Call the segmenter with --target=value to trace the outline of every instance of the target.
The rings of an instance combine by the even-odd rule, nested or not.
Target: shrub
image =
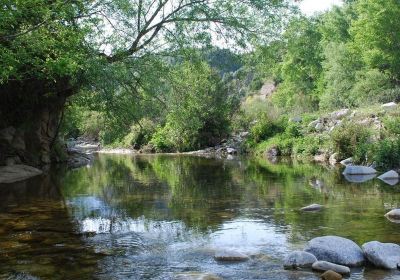
[[[303,138],[299,138],[294,142],[293,147],[293,155],[296,156],[312,156],[317,155],[323,143],[321,139],[319,137],[315,136],[307,136]]]
[[[400,136],[400,117],[389,117],[384,120],[384,125],[386,129],[389,134],[396,135]]]
[[[156,152],[169,152],[174,150],[174,146],[172,142],[169,140],[171,139],[169,135],[169,129],[168,125],[167,125],[163,127],[159,126],[156,130],[157,131],[153,134],[152,138],[149,143],[155,147]]]
[[[301,125],[299,123],[293,122],[289,122],[286,127],[285,132],[285,133],[287,136],[288,137],[293,137],[295,138],[300,137],[302,136],[302,132]]]
[[[355,156],[361,161],[365,158],[364,145],[367,145],[370,141],[371,136],[371,132],[365,127],[361,125],[352,123],[345,123],[339,127],[334,130],[331,136],[332,144],[335,152],[339,153],[339,158],[345,158]]]
[[[400,139],[386,139],[375,143],[370,150],[369,153],[371,156],[371,160],[376,163],[379,168],[387,169],[391,168],[400,167]]]
[[[255,143],[260,143],[260,142],[269,138],[283,131],[283,126],[281,122],[279,121],[274,121],[269,118],[266,114],[264,114],[251,129],[251,140]]]
[[[124,137],[122,141],[122,145],[125,147],[132,147],[139,148],[146,144],[151,140],[152,136],[156,129],[155,125],[152,120],[146,119],[142,119],[139,123],[132,125],[128,134]]]
[[[390,88],[390,80],[387,74],[383,73],[376,69],[373,69],[366,72],[359,71],[357,75],[356,82],[351,90],[351,94],[355,99],[358,106],[365,104],[365,102],[372,103],[379,103],[382,95],[382,92]]]

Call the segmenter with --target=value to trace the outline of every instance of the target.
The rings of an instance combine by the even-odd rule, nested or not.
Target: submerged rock
[[[339,280],[343,279],[342,275],[331,270],[329,270],[327,271],[321,275],[321,279],[324,280]]]
[[[392,243],[383,243],[376,241],[372,241],[361,245],[365,255],[369,261],[377,267],[388,269],[396,269],[398,264],[400,263],[400,246],[396,244]]]
[[[307,268],[311,268],[312,264],[316,262],[317,260],[315,256],[310,253],[302,251],[295,251],[291,253],[284,259],[284,268],[287,269]]]
[[[36,168],[30,166],[18,164],[19,165],[12,165],[8,166],[0,167],[0,183],[12,183],[30,178],[39,175],[43,173],[42,171]]]
[[[359,166],[347,165],[343,173],[345,175],[365,175],[376,174],[377,172],[374,168],[365,166]]]
[[[318,204],[313,204],[309,205],[300,209],[300,210],[305,211],[318,211],[322,209],[323,207],[322,205]]]
[[[214,256],[214,259],[218,261],[245,261],[249,259],[250,258],[246,255],[242,253],[236,251],[230,250],[219,250],[221,251],[217,251]]]
[[[325,261],[317,261],[312,265],[312,269],[319,271],[329,271],[329,270],[333,271],[342,275],[346,275],[350,274],[350,268],[346,266],[340,265]]]
[[[364,264],[365,258],[363,252],[359,246],[354,242],[348,239],[342,237],[336,236],[325,236],[323,237],[318,237],[311,240],[306,247],[305,251],[310,253],[314,255],[318,260],[325,261],[348,266],[360,266]]]
[[[399,175],[396,171],[392,170],[389,171],[379,176],[378,179],[385,180],[395,179],[399,179]]]

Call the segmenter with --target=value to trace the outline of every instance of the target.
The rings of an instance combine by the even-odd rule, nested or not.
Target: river
[[[392,223],[383,216],[393,207],[400,207],[400,187],[385,184],[376,179],[360,184],[346,182],[339,170],[317,165],[287,162],[273,164],[261,159],[234,158],[229,160],[213,159],[191,156],[152,155],[148,156],[116,155],[98,155],[92,165],[73,170],[55,169],[42,176],[14,184],[0,184],[0,279],[188,279],[195,273],[208,273],[226,279],[318,279],[319,274],[309,271],[285,271],[282,266],[283,257],[293,250],[302,249],[310,238],[326,235],[337,235],[352,239],[360,245],[371,240],[400,243],[400,224]],[[352,270],[350,279],[400,279],[400,271],[389,272],[368,267]],[[222,249],[233,249],[249,255],[249,261],[238,263],[223,263],[213,260],[214,253]],[[298,209],[313,203],[323,204],[326,209],[315,213],[304,213]]]

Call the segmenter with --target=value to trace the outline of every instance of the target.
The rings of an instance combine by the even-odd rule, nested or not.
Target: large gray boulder
[[[331,262],[337,264],[354,267],[355,266],[360,266],[364,264],[365,258],[363,252],[359,246],[354,242],[348,239],[342,237],[336,236],[325,236],[315,238],[309,241],[305,251],[310,253],[314,255],[318,260]]]
[[[347,165],[343,173],[345,175],[365,175],[376,174],[377,172],[374,168],[366,166],[361,166],[351,165]]]
[[[287,269],[307,268],[311,268],[312,264],[317,261],[316,257],[310,253],[302,251],[294,251],[284,258],[284,268]]]
[[[400,246],[396,244],[392,243],[383,243],[376,241],[372,241],[361,245],[365,255],[370,262],[376,266],[387,269],[396,269],[398,264],[400,263]]]
[[[12,165],[1,167],[0,168],[0,183],[12,183],[30,178],[39,175],[43,173],[42,171],[36,168],[30,166],[18,164],[16,165]]]
[[[346,266],[340,265],[335,264],[330,262],[324,261],[317,261],[312,265],[312,269],[319,271],[329,271],[329,270],[333,271],[342,275],[349,275],[350,273],[350,268]]]

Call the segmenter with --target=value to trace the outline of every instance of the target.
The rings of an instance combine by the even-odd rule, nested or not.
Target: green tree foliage
[[[219,76],[205,62],[186,62],[181,65],[177,65],[170,75],[169,80],[171,87],[167,102],[168,106],[165,126],[158,131],[151,142],[155,145],[158,150],[172,150],[185,151],[215,144],[228,132],[229,124],[229,120],[233,111],[238,104],[238,100],[228,94],[220,80]]]
[[[50,2],[42,0],[6,0],[1,2],[0,17],[0,84],[6,83],[9,79],[24,80],[34,78],[40,80],[51,80],[63,77],[74,77],[86,69],[91,50],[86,43],[87,28],[94,21],[88,21],[81,27],[78,23],[80,18],[85,16],[92,7],[91,1],[82,0],[70,1],[55,0]]]
[[[315,20],[302,17],[292,21],[283,36],[286,43],[285,52],[281,66],[281,77],[283,81],[279,86],[278,91],[274,98],[277,103],[289,108],[297,107],[297,103],[304,103],[304,106],[314,107],[317,100],[315,92],[322,68],[321,63],[321,49],[319,43],[321,39],[321,35],[317,28],[318,23]]]
[[[353,46],[360,55],[363,60],[369,68],[375,68],[381,71],[387,71],[391,78],[398,81],[400,78],[400,23],[399,19],[400,9],[400,3],[396,0],[359,0],[356,5],[356,9],[358,17],[353,23],[350,30],[354,41]]]

